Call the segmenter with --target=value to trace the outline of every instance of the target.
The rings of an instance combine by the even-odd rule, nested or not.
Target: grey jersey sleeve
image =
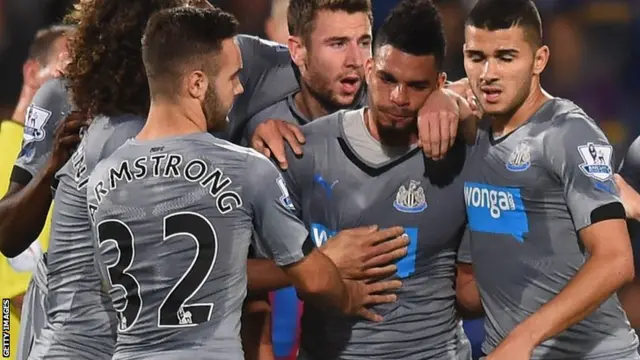
[[[604,134],[591,119],[580,113],[570,113],[555,120],[549,135],[545,138],[544,145],[545,157],[549,160],[552,173],[556,175],[563,185],[566,204],[571,214],[576,230],[580,230],[599,221],[612,218],[624,217],[624,212],[613,179],[614,150]],[[606,211],[609,204],[615,204],[614,208],[622,210],[622,214],[618,214],[619,211]]]
[[[285,266],[299,261],[306,255],[303,248],[308,240],[308,232],[301,220],[295,216],[286,183],[277,169],[267,158],[256,153],[249,156],[247,161],[251,163],[247,167],[251,172],[247,179],[248,183],[246,190],[253,216],[254,229],[257,236],[253,237],[260,244],[255,244],[257,249],[275,261],[278,266]]]
[[[287,46],[282,44],[248,35],[238,35],[236,39],[241,52],[243,67],[239,75],[241,81],[244,87],[254,87],[265,73],[273,67],[283,64],[287,64],[291,61]]]
[[[619,173],[636,191],[640,191],[640,136],[634,140],[634,141],[630,146],[620,166]]]
[[[11,181],[26,185],[31,179],[45,164],[52,150],[55,131],[60,123],[70,111],[71,107],[63,79],[52,79],[44,84],[36,93],[33,100],[26,113],[23,142],[21,151],[16,161],[11,177]]]
[[[247,122],[253,115],[284,98],[299,88],[297,80],[291,64],[290,56],[287,46],[253,36],[239,35],[236,38],[241,51],[243,67],[239,77],[244,88],[244,92],[237,97],[229,114],[228,134],[229,140],[235,143],[239,143],[244,132],[244,128]]]
[[[640,138],[638,136],[630,146],[620,166],[619,173],[624,179],[635,191],[640,192]],[[633,220],[629,220],[627,223],[629,232],[632,238],[632,243],[636,260],[636,264],[640,262],[640,222]]]
[[[300,157],[296,156],[289,145],[285,145],[288,166],[287,170],[283,171],[282,175],[288,187],[293,208],[298,218],[302,219],[302,212],[303,208],[302,203],[302,193],[309,188],[314,176],[313,171],[313,154],[311,150],[308,146],[303,146],[303,155]]]

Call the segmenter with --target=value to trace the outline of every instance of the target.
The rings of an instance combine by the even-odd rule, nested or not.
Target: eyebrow
[[[351,38],[347,36],[334,36],[327,38],[323,41],[327,43],[340,42],[348,42],[352,39]],[[372,36],[368,34],[362,36],[358,39],[359,43],[360,41],[371,40]]]
[[[495,56],[515,55],[519,54],[520,50],[513,48],[510,48],[506,49],[499,49],[495,51]],[[468,49],[463,52],[468,55],[479,55],[484,56],[485,54],[484,52],[479,50],[473,49]]]
[[[421,86],[428,87],[430,85],[430,81],[426,79],[425,80],[411,81],[406,84],[410,86],[412,86],[410,87]],[[398,81],[395,76],[388,72],[383,70],[377,70],[377,75],[381,77],[385,77],[394,82],[398,82]]]
[[[508,49],[500,49],[495,52],[496,56],[512,55],[516,55],[520,52],[519,51],[518,49],[510,48]]]
[[[243,69],[244,68],[240,67],[232,74],[231,78],[233,78],[239,75],[240,73]]]

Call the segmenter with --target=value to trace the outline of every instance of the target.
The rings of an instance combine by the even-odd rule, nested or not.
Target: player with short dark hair
[[[377,34],[373,58],[365,60],[364,67],[368,89],[368,107],[357,110],[344,110],[313,121],[301,128],[307,139],[302,157],[298,158],[290,150],[287,159],[289,167],[283,174],[291,193],[292,202],[311,233],[318,247],[332,258],[361,256],[362,250],[355,244],[341,244],[333,235],[340,229],[375,224],[381,227],[401,225],[409,236],[408,253],[395,264],[392,278],[403,279],[403,287],[397,292],[398,300],[392,304],[376,306],[372,308],[385,318],[382,322],[374,323],[345,318],[339,314],[326,312],[312,304],[305,304],[302,322],[300,359],[369,359],[373,358],[416,359],[471,359],[470,347],[456,314],[456,253],[465,225],[465,214],[461,175],[467,151],[463,143],[458,143],[442,164],[425,163],[418,145],[417,118],[419,110],[432,93],[444,85],[445,76],[440,69],[445,51],[445,42],[439,13],[430,0],[404,0],[391,12]],[[458,285],[467,284],[469,279],[458,277]],[[343,277],[353,276],[353,272],[343,271]],[[272,272],[273,280],[282,275]],[[470,272],[466,269],[459,274],[466,275]]]
[[[549,49],[542,44],[540,16],[532,0],[479,0],[470,13],[465,30],[465,69],[472,89],[486,117],[480,124],[476,145],[464,178],[470,242],[463,242],[460,260],[472,262],[484,309],[486,338],[483,347],[488,359],[640,359],[637,351],[638,339],[613,293],[634,277],[633,261],[623,208],[612,180],[613,149],[600,129],[584,111],[568,100],[552,97],[541,88],[540,77],[549,59]]]
[[[288,45],[299,83],[299,88],[284,99],[253,116],[244,130],[243,143],[266,146],[254,139],[257,128],[268,119],[278,119],[301,125],[319,117],[329,114],[339,109],[361,107],[366,98],[365,94],[363,66],[365,60],[371,56],[372,28],[373,19],[370,0],[290,0],[287,15],[290,35]],[[282,165],[285,159],[278,159]],[[297,141],[293,141],[293,146],[297,145]]]
[[[65,70],[65,77],[55,81],[60,104],[68,104],[69,92],[75,103],[74,117],[82,119],[90,118],[91,122],[80,145],[70,161],[58,172],[50,247],[46,257],[39,264],[36,282],[45,284],[46,322],[33,324],[35,328],[45,327],[37,338],[29,355],[31,359],[74,358],[111,359],[114,350],[116,317],[110,298],[102,289],[101,281],[94,265],[95,253],[91,240],[92,236],[86,205],[86,187],[88,176],[99,160],[107,156],[142,128],[149,104],[146,76],[139,71],[143,67],[140,41],[148,18],[157,10],[184,5],[190,2],[180,0],[131,1],[125,6],[110,2],[82,2],[69,16],[70,22],[77,23],[77,31],[71,40],[69,50],[72,61]]]
[[[37,237],[41,230],[51,202],[51,187],[54,175],[66,162],[79,141],[78,130],[82,123],[72,120],[62,127],[60,142],[55,141],[54,133],[69,113],[66,89],[62,81],[51,81],[43,86],[34,97],[33,113],[36,118],[35,128],[25,129],[25,139],[22,151],[15,164],[8,193],[0,202],[0,249],[6,256],[16,256],[29,246]],[[248,118],[296,89],[298,84],[290,65],[290,57],[284,46],[252,36],[242,35],[236,37],[242,52],[244,68],[239,77],[247,91],[238,98],[229,115],[230,133],[237,128],[243,128]],[[117,79],[129,77],[140,82],[145,77],[139,69],[135,72],[122,72],[136,58],[118,59],[116,66],[125,66],[107,75],[89,72],[87,82],[73,86],[79,90],[74,96],[74,101],[84,108],[91,108],[96,101],[111,101],[110,96],[117,95],[118,99],[112,100],[131,99],[133,104],[146,95],[123,89],[114,90],[113,86],[103,87],[103,91],[94,92],[90,86],[94,82],[117,84]],[[104,24],[103,29],[114,34],[113,38],[121,38],[126,35],[117,26],[126,23],[119,20],[137,22],[126,14],[120,14],[113,24]],[[76,71],[92,69],[90,54],[84,54],[81,62],[69,64]],[[212,6],[205,0],[192,0],[192,6]],[[152,8],[160,0],[144,0],[139,3]],[[102,0],[87,1],[86,6],[104,6]],[[108,45],[119,44],[108,37],[100,40]],[[121,113],[137,110],[126,107],[117,111]],[[119,54],[118,50],[109,45],[114,57]],[[92,23],[102,22],[100,18],[92,17]],[[27,212],[31,215],[27,217],[19,215]],[[131,15],[138,5],[133,4]],[[82,91],[83,86],[88,92]]]
[[[270,161],[255,151],[235,146],[206,132],[223,124],[235,97],[243,91],[238,75],[242,67],[240,51],[235,39],[237,23],[233,16],[218,9],[181,8],[159,11],[149,21],[143,39],[143,58],[149,81],[151,104],[147,121],[140,133],[99,164],[90,176],[87,192],[87,202],[94,231],[101,277],[115,289],[111,294],[119,319],[118,335],[114,359],[152,358],[157,359],[207,359],[213,356],[231,360],[244,358],[239,336],[240,313],[246,290],[246,259],[253,232],[260,234],[261,245],[287,274],[308,301],[338,308],[350,315],[367,313],[362,306],[370,301],[370,294],[400,287],[398,280],[367,284],[360,282],[343,282],[336,267],[309,242],[308,232],[292,212],[286,188],[278,171]],[[374,295],[371,297],[393,301],[394,295]],[[181,51],[167,54],[165,49],[177,49]]]

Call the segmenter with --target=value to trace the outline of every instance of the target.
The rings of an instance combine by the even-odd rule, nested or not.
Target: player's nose
[[[485,62],[481,75],[480,79],[483,84],[490,84],[498,80],[498,67],[495,61],[491,59]]]
[[[408,105],[409,101],[409,98],[407,90],[405,86],[401,85],[398,85],[394,87],[395,88],[391,91],[390,98],[391,102],[398,106],[404,106]]]
[[[347,47],[345,60],[345,64],[347,67],[358,68],[363,67],[364,63],[366,59],[365,55],[361,49],[361,47],[355,42],[350,42]]]

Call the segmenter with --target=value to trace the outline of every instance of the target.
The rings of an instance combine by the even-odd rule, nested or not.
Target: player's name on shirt
[[[84,148],[84,141],[72,156],[71,161],[74,177],[75,183],[76,181],[77,190],[81,190],[88,184],[89,178],[87,171],[86,158]]]
[[[196,183],[207,189],[210,195],[214,198],[217,209],[223,215],[242,206],[242,199],[238,193],[232,190],[226,190],[234,182],[218,168],[211,168],[207,162],[197,158],[185,161],[182,155],[178,154],[157,153],[152,155],[139,157],[131,162],[126,160],[108,168],[108,179],[106,184],[104,180],[97,181],[93,189],[97,204],[89,204],[90,215],[93,221],[95,212],[109,192],[116,189],[120,184],[141,181],[148,177],[181,178],[192,183]],[[162,151],[163,147],[151,148],[152,153]]]

